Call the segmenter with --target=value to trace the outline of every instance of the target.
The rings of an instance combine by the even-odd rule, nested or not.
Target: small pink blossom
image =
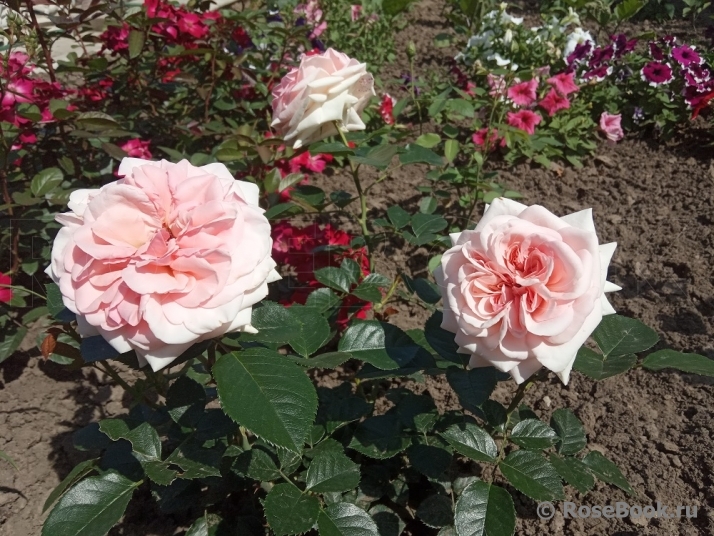
[[[621,114],[610,114],[607,112],[602,112],[599,125],[606,138],[612,142],[616,142],[620,140],[625,136],[621,124]]]
[[[486,78],[490,90],[489,95],[494,98],[498,98],[502,97],[506,95],[507,83],[505,77],[500,75],[493,75],[489,73]]]
[[[352,5],[350,6],[351,8],[350,13],[352,22],[356,22],[360,18],[362,10],[362,6],[360,5]]]
[[[472,142],[478,147],[484,147],[488,141],[488,146],[487,150],[494,150],[498,144],[503,148],[506,144],[505,138],[499,136],[498,129],[481,128],[472,135]]]
[[[152,155],[149,149],[150,142],[139,139],[131,139],[119,147],[128,154],[126,156],[148,160],[152,158]]]
[[[568,98],[560,94],[555,88],[551,88],[551,89],[544,99],[539,102],[539,106],[545,110],[548,114],[551,117],[559,111],[570,107],[570,102]]]
[[[521,110],[517,112],[509,112],[507,115],[507,123],[513,127],[522,130],[531,135],[535,132],[535,127],[542,121],[542,117],[537,113],[530,110]]]
[[[203,23],[200,17],[196,13],[182,13],[182,16],[178,18],[178,25],[180,32],[187,33],[195,38],[199,39],[205,37],[209,31],[208,27]]]
[[[560,95],[565,96],[575,92],[579,91],[579,86],[576,85],[574,81],[574,73],[559,73],[548,79],[547,83],[553,87]]]
[[[11,288],[4,287],[1,285],[11,285],[12,281],[10,277],[6,274],[0,273],[0,302],[8,303],[11,301],[13,293]]]
[[[537,94],[536,93],[538,85],[538,79],[531,79],[531,80],[517,84],[509,88],[507,92],[508,97],[517,105],[522,106],[529,106],[535,102],[537,98]]]

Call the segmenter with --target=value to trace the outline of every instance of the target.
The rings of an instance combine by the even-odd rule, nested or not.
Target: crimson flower
[[[642,78],[649,83],[652,87],[656,87],[660,85],[669,83],[673,78],[673,73],[671,68],[667,63],[659,62],[650,62],[644,66],[641,72]]]
[[[3,287],[2,285],[11,285],[12,281],[10,277],[6,274],[0,273],[0,302],[9,303],[12,298],[12,288]]]
[[[576,85],[574,81],[574,73],[559,73],[548,79],[547,78],[547,83],[551,85],[557,92],[563,96],[566,96],[572,93],[579,91],[579,86]]]
[[[552,88],[546,96],[545,98],[540,101],[539,106],[545,110],[551,117],[559,111],[570,107],[570,102],[568,98],[561,95],[556,89]]]
[[[537,113],[530,110],[521,110],[517,112],[509,112],[507,115],[507,123],[513,127],[524,131],[530,135],[534,134],[536,126],[542,121],[542,117]]]
[[[395,121],[393,114],[393,108],[396,103],[396,99],[391,96],[387,93],[385,93],[382,98],[379,108],[380,115],[384,121],[388,125],[393,125]]]
[[[522,106],[530,106],[537,98],[536,92],[538,85],[538,79],[531,79],[531,80],[517,84],[509,88],[506,95],[517,105]]]

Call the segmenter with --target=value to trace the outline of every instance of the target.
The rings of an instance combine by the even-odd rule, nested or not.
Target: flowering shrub
[[[563,34],[560,57],[545,42],[510,58],[503,49],[470,72],[454,69],[458,84],[429,87],[415,70],[416,45],[407,47],[410,69],[400,100],[376,90],[365,60],[331,48],[348,16],[356,50],[383,31],[361,30],[390,23],[406,2],[384,2],[381,9],[310,2],[280,10],[195,10],[158,0],[147,0],[143,6],[115,6],[98,37],[103,53],[74,55],[55,64],[33,13],[22,11],[10,30],[3,60],[0,179],[7,222],[0,235],[12,255],[0,278],[1,361],[10,356],[25,338],[28,326],[40,326],[39,353],[57,364],[101,370],[129,392],[132,403],[128,414],[91,424],[74,434],[75,447],[92,453],[47,498],[43,536],[109,533],[140,488],[166,513],[182,513],[191,525],[187,534],[258,533],[382,534],[385,524],[400,530],[417,521],[445,533],[513,535],[517,522],[512,492],[537,501],[561,500],[566,483],[585,494],[597,479],[635,494],[622,471],[595,449],[588,450],[584,427],[573,412],[561,407],[544,423],[523,402],[528,386],[554,372],[566,384],[572,369],[597,381],[639,367],[655,371],[668,368],[714,375],[710,359],[663,349],[646,355],[659,336],[639,321],[615,314],[604,294],[618,288],[605,280],[614,243],[601,244],[589,211],[558,217],[542,207],[519,204],[486,167],[491,154],[502,154],[507,163],[524,154],[545,163],[560,154],[574,162],[594,146],[595,119],[609,140],[622,138],[621,116],[588,105],[605,102],[589,89],[612,74],[585,75],[632,54],[628,40],[600,52],[583,33]],[[458,397],[460,408],[440,413],[431,397],[404,389],[390,390],[386,410],[378,380],[428,377],[442,377]],[[417,207],[374,203],[373,190],[403,168],[410,172],[421,196]],[[390,321],[400,300],[429,312],[425,325],[406,331]],[[685,78],[699,65],[690,51],[672,46],[662,53],[683,63],[677,74]],[[522,24],[501,9],[483,19],[506,25],[497,47]],[[492,396],[509,372],[520,386],[506,406]],[[378,252],[387,240],[420,266],[410,267]],[[340,384],[328,387],[306,371],[333,368]],[[640,67],[645,80],[667,74],[646,66]],[[473,216],[484,202],[490,206],[474,226]],[[22,45],[29,51],[27,60],[12,48]],[[115,365],[134,370],[128,380]]]

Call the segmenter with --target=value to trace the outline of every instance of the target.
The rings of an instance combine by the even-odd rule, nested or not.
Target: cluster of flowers
[[[25,116],[19,111],[19,106],[23,104],[33,105],[37,107],[41,116],[40,123],[47,123],[55,120],[49,106],[52,99],[61,99],[68,93],[58,82],[49,82],[33,75],[34,67],[25,53],[15,51],[10,53],[7,62],[0,62],[0,77],[2,84],[0,91],[0,121],[9,123],[22,130],[13,149],[19,149],[22,144],[36,142],[36,136],[32,128],[36,121]]]
[[[360,266],[363,277],[369,274],[369,263],[365,248],[350,248],[352,236],[344,231],[333,228],[329,223],[322,226],[315,223],[303,228],[297,227],[285,220],[273,226],[272,232],[273,244],[272,257],[278,264],[293,267],[295,275],[289,281],[290,296],[281,302],[288,306],[294,303],[304,304],[311,292],[324,286],[316,280],[314,273],[317,270],[331,266],[339,267],[344,259],[352,259]],[[338,313],[336,322],[339,328],[344,328],[351,319],[365,319],[372,305],[350,295],[344,299]]]

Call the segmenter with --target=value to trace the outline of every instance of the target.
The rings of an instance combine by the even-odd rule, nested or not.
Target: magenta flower
[[[542,121],[542,117],[537,113],[530,110],[521,110],[517,112],[509,112],[507,115],[507,123],[513,127],[522,130],[531,135],[535,132],[535,127]]]
[[[517,84],[509,88],[507,92],[508,97],[517,105],[522,106],[530,106],[537,98],[536,92],[538,84],[538,79],[533,79],[528,81]]]
[[[614,46],[615,57],[620,58],[625,54],[633,51],[637,43],[637,39],[636,38],[628,40],[626,34],[619,34],[611,37]]]
[[[621,125],[621,114],[611,114],[607,112],[602,112],[600,120],[600,128],[607,139],[614,143],[620,140],[625,136]]]
[[[34,81],[27,79],[18,78],[9,82],[8,82],[2,95],[0,103],[3,108],[11,107],[16,103],[25,103],[32,102],[32,97],[34,90]]]
[[[138,158],[146,160],[151,160],[152,155],[149,149],[150,142],[139,139],[131,139],[119,147],[126,152],[128,157]]]
[[[673,78],[672,69],[667,63],[661,62],[650,62],[644,66],[641,72],[642,78],[649,83],[651,87],[656,87],[660,85],[669,83]]]
[[[692,64],[698,65],[702,62],[702,58],[697,54],[693,48],[686,45],[683,45],[678,47],[674,47],[671,52],[672,57],[682,66],[688,66]]]
[[[0,302],[7,303],[11,301],[13,293],[11,288],[3,287],[5,286],[0,286]],[[10,277],[5,274],[0,273],[0,285],[11,285],[12,281]]]
[[[555,90],[563,96],[566,96],[579,90],[579,86],[576,85],[574,81],[574,73],[559,73],[548,79],[547,83],[551,85]]]
[[[200,39],[206,36],[209,32],[208,27],[204,24],[199,16],[194,13],[184,13],[178,20],[178,26],[180,31],[188,34],[197,39]]]
[[[605,65],[601,66],[586,72],[582,75],[584,80],[589,80],[593,79],[599,82],[603,80],[612,73],[612,68]]]
[[[603,64],[612,59],[614,53],[614,49],[612,45],[605,47],[599,47],[594,50],[590,59],[589,64],[591,68]]]
[[[568,98],[561,95],[556,89],[552,88],[551,89],[544,99],[539,102],[539,106],[545,110],[551,118],[555,114],[560,110],[567,109],[570,107],[570,102]]]
[[[588,57],[592,51],[593,45],[591,41],[586,42],[581,44],[576,45],[574,50],[566,59],[567,64],[570,65],[576,62],[580,62]]]
[[[498,130],[496,129],[481,128],[472,135],[472,140],[475,145],[479,147],[485,146],[488,140],[488,149],[493,150],[495,149],[497,144],[503,147],[506,145],[506,138],[499,138]]]
[[[664,54],[662,50],[658,45],[653,42],[649,42],[648,45],[650,54],[654,60],[659,61],[664,61]]]

